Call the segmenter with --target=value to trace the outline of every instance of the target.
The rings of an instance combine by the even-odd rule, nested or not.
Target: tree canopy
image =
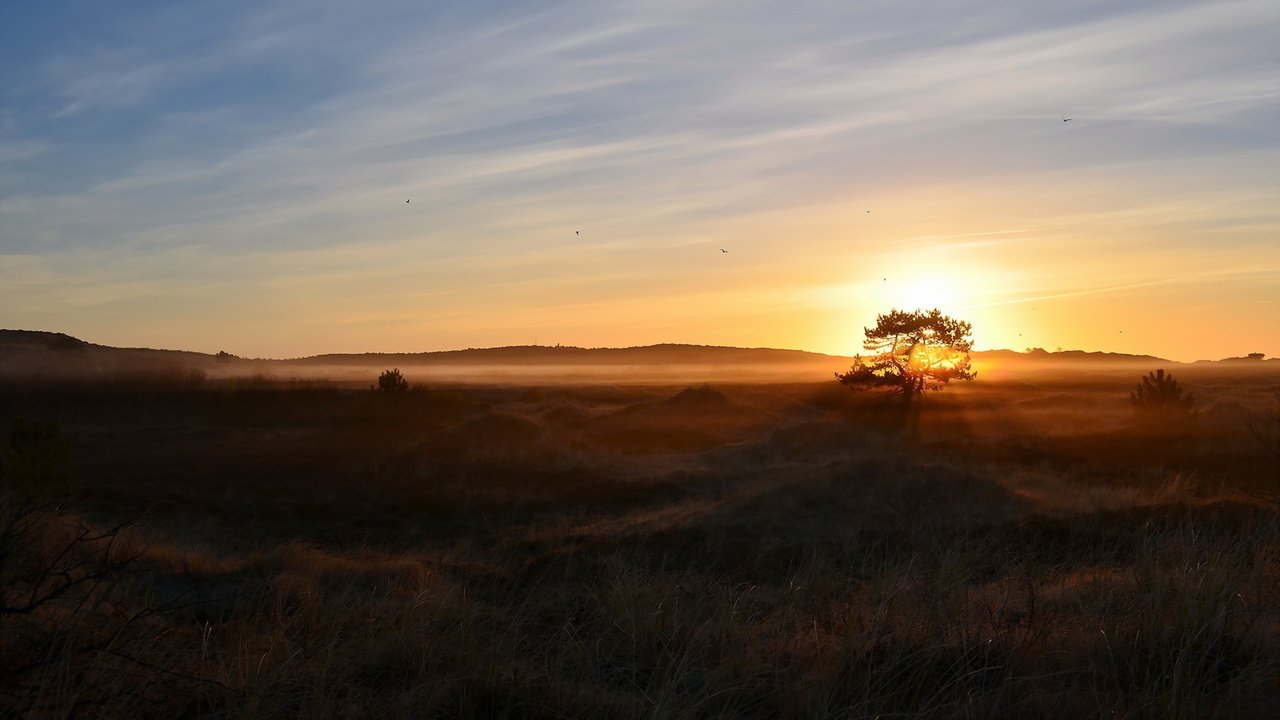
[[[883,389],[902,394],[906,402],[929,391],[939,389],[952,380],[973,380],[977,373],[971,369],[972,327],[970,323],[945,316],[939,309],[908,311],[893,309],[887,314],[878,315],[876,327],[864,329],[865,339],[862,346],[870,356],[858,355],[847,373],[836,373],[836,378],[843,384],[855,390]]]

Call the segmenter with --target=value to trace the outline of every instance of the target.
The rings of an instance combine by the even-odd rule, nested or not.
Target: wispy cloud
[[[1058,255],[1048,262],[1077,267],[1124,260],[1126,244],[1172,243],[1188,259],[1215,232],[1247,255],[1278,232],[1280,76],[1272,43],[1280,13],[1270,1],[1238,0],[1220,3],[1105,3],[1051,9],[1019,3],[818,3],[800,8],[778,3],[478,3],[424,8],[413,3],[234,4],[83,20],[107,26],[91,43],[71,28],[61,41],[0,51],[5,90],[0,118],[0,253],[47,260],[63,285],[230,288],[278,303],[271,287],[313,287],[346,272],[345,296],[310,288],[319,318],[366,291],[386,301],[436,305],[501,297],[517,284],[546,288],[520,300],[549,308],[558,286],[587,303],[610,303],[612,287],[662,287],[675,297],[704,297],[708,280],[675,260],[701,248],[739,242],[738,265],[715,269],[719,291],[734,298],[760,271],[794,282],[838,283],[831,257],[852,258],[888,247],[948,245],[996,260],[1090,247],[1095,259]],[[23,285],[22,294],[55,309],[80,312],[67,296]],[[427,301],[414,294],[414,275],[444,290]],[[568,272],[611,280],[579,283]]]

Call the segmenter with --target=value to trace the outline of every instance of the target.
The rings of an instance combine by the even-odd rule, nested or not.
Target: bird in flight
[[[725,254],[727,254],[729,251],[726,249],[721,248],[720,251]]]
[[[409,204],[410,203],[410,199],[406,199],[406,204]]]
[[[576,230],[575,231],[575,235],[580,235],[580,231]]]
[[[1074,119],[1072,118],[1067,118],[1064,116],[1060,115],[1060,118],[1061,116],[1063,122],[1069,122]]]

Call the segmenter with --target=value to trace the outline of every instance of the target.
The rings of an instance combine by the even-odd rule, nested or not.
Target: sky
[[[100,344],[226,351],[253,357],[294,357],[325,352],[418,351],[523,344],[626,346],[665,342],[781,347],[852,355],[879,312],[933,306],[973,323],[976,348],[1043,347],[1145,353],[1184,361],[1280,350],[1280,14],[1275,0],[1029,3],[943,0],[863,2],[557,2],[45,2],[0,5],[0,327],[60,331]]]

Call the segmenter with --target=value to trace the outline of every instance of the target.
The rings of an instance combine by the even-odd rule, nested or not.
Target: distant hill
[[[122,356],[128,355],[135,356],[149,355],[191,359],[216,357],[210,354],[189,351],[142,348],[120,348],[95,344],[58,332],[0,329],[0,353],[33,353],[48,352],[65,354],[69,356],[80,354],[107,353]]]
[[[54,375],[97,375],[136,372],[200,370],[220,375],[261,373],[286,374],[293,369],[313,376],[328,368],[346,369],[352,372],[391,367],[435,367],[445,374],[463,369],[527,369],[547,374],[557,368],[597,368],[615,374],[656,367],[669,372],[682,367],[751,369],[766,368],[785,377],[788,367],[813,377],[847,367],[852,358],[797,350],[673,344],[662,344],[620,348],[587,348],[567,346],[515,346],[412,353],[336,353],[289,359],[245,359],[224,353],[214,354],[175,350],[142,348],[118,348],[91,343],[62,333],[25,330],[0,330],[0,376]],[[1036,349],[1026,352],[1002,349],[973,352],[974,363],[1007,369],[1038,368],[1066,365],[1082,368],[1112,366],[1155,366],[1188,365],[1153,356],[1071,350],[1055,352]],[[1189,364],[1199,366],[1220,364],[1274,368],[1280,366],[1275,359],[1265,360],[1256,355]]]
[[[360,365],[398,363],[409,365],[636,365],[659,364],[725,364],[831,362],[847,362],[848,358],[798,350],[691,345],[687,344],[658,344],[620,348],[586,348],[570,346],[514,346],[414,353],[325,354],[296,359],[292,362],[332,365]]]
[[[38,331],[0,329],[0,375],[12,376],[41,375],[92,375],[144,371],[197,369],[217,361],[215,356],[197,352],[140,348],[119,348],[94,344],[62,333]]]
[[[1196,364],[1207,363],[1226,363],[1236,365],[1258,365],[1264,363],[1274,363],[1280,360],[1280,358],[1273,358],[1267,359],[1263,353],[1251,353],[1245,356],[1229,357],[1217,361],[1199,360]]]
[[[971,352],[974,361],[999,361],[1049,363],[1135,363],[1147,365],[1152,363],[1173,364],[1184,364],[1155,356],[1095,351],[1065,350],[1052,352],[1037,348],[1025,352],[1003,349]]]
[[[60,333],[24,330],[0,330],[0,375],[17,376],[109,375],[122,373],[185,370],[201,370],[221,375],[262,373],[285,374],[295,370],[307,375],[316,375],[327,369],[357,370],[392,367],[487,368],[543,368],[552,373],[556,367],[614,367],[617,372],[636,367],[668,368],[672,366],[735,367],[779,367],[840,368],[850,359],[796,350],[665,344],[625,348],[600,348],[520,346],[413,353],[338,353],[288,359],[246,359],[223,353],[215,354],[148,348],[118,348],[94,344]]]

